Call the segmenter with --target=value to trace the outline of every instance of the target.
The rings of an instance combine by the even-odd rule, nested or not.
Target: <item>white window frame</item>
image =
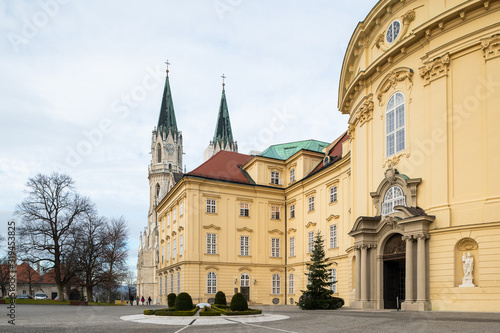
[[[162,276],[160,276],[159,281],[159,294],[161,297],[162,293]]]
[[[183,214],[183,201],[180,201],[179,206],[179,215],[182,216]]]
[[[207,254],[217,254],[217,234],[213,233],[208,233],[207,232],[206,237]]]
[[[215,214],[216,212],[216,200],[214,199],[206,199],[206,213]]]
[[[290,219],[295,218],[295,204],[291,204],[289,207],[289,213]]]
[[[183,235],[180,235],[179,238],[179,255],[182,256],[183,254]]]
[[[240,202],[240,216],[245,217],[249,217],[249,203],[244,202]]]
[[[173,221],[176,221],[176,208],[173,208]]]
[[[162,246],[162,258],[161,262],[164,263],[165,261],[165,248],[166,247]]]
[[[271,257],[278,258],[280,257],[280,238],[271,238]]]
[[[272,275],[272,294],[275,295],[280,295],[281,293],[281,279],[279,274],[276,273]]]
[[[172,258],[176,258],[176,239],[173,240],[173,245]]]
[[[394,20],[389,26],[385,34],[385,40],[387,44],[391,44],[395,42],[399,36],[401,32],[402,26],[401,22],[398,20]],[[394,29],[396,24],[400,25],[399,26],[399,31],[398,29],[396,36]],[[392,34],[392,38],[391,40],[387,37],[389,37],[389,32],[393,33]]]
[[[294,274],[292,273],[289,274],[289,279],[288,283],[289,287],[289,293],[290,295],[294,294]]]
[[[293,235],[291,238],[290,236],[289,243],[289,247],[290,245],[289,252],[290,252],[289,255],[290,257],[294,257],[295,255],[295,238]]]
[[[217,290],[217,276],[215,272],[209,272],[207,275],[207,294],[216,294]]]
[[[382,210],[381,215],[384,216],[395,212],[394,207],[397,206],[406,206],[406,198],[403,191],[401,187],[396,185],[389,188],[384,195],[384,199],[382,203]]]
[[[164,277],[165,281],[164,283],[165,285],[164,284],[165,289],[165,293],[167,296],[168,292],[168,275],[165,275]]]
[[[334,186],[330,188],[330,203],[338,202],[337,201],[338,197],[338,193],[337,186]]]
[[[171,289],[170,287],[170,292],[173,293],[174,287],[173,288],[174,284],[174,281],[173,274],[171,274],[170,280],[171,284],[170,285]]]
[[[312,253],[314,249],[314,231],[310,231],[309,233],[308,231],[308,253]]]
[[[240,236],[240,256],[249,256],[249,236]]]
[[[290,183],[296,182],[295,181],[295,168],[291,168],[293,169],[290,169]]]
[[[170,213],[168,213],[167,216],[167,227],[170,226]]]
[[[250,279],[249,274],[245,273],[242,273],[240,277],[240,287],[250,287]]]
[[[401,151],[405,150],[406,146],[406,112],[405,95],[400,92],[396,92],[389,98],[385,112],[386,122],[385,126],[386,154],[386,158],[394,155]],[[402,101],[397,102],[398,96],[402,96]]]
[[[271,219],[278,220],[280,219],[280,207],[278,206],[271,206]]]
[[[338,247],[337,240],[337,225],[335,224],[331,225],[330,226],[330,248],[336,248]]]
[[[314,211],[315,207],[314,206],[314,198],[315,200],[314,196],[310,196],[308,199],[308,210],[309,212]]]
[[[337,293],[337,283],[332,283],[337,281],[337,272],[335,268],[331,268],[330,271],[329,278],[330,286],[330,290],[334,291],[333,292],[333,293]]]
[[[167,256],[166,258],[168,262],[170,259],[170,244],[168,241],[167,246]]]
[[[279,171],[271,171],[270,175],[271,179],[271,184],[279,185],[280,173]]]

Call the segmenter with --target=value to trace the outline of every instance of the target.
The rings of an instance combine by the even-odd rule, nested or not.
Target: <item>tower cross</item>
[[[223,73],[221,77],[223,81],[222,86],[223,86],[223,90],[225,85],[224,81],[226,77]]]
[[[165,63],[167,66],[166,72],[167,74],[167,78],[168,76],[169,71],[168,67],[170,64],[170,63],[167,58],[167,61]]]

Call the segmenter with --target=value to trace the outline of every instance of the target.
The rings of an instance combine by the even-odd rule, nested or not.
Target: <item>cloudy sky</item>
[[[139,232],[146,226],[148,205],[147,167],[150,160],[151,130],[157,124],[165,74],[165,60],[170,62],[170,79],[178,127],[183,132],[186,169],[190,171],[203,162],[203,153],[213,135],[221,92],[221,74],[226,76],[226,92],[234,137],[238,142],[241,154],[264,149],[272,144],[308,139],[332,141],[347,129],[347,118],[337,111],[338,80],[345,49],[355,27],[375,4],[376,0],[325,1],[203,0],[194,1],[54,0],[0,0],[0,207],[1,235],[5,233],[16,205],[23,200],[26,180],[38,173],[64,172],[72,176],[79,191],[94,200],[101,215],[109,217],[124,215],[130,226],[130,266],[135,267]]]

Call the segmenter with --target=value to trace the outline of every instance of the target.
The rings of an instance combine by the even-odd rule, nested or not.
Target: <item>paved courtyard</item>
[[[16,306],[16,326],[8,325],[7,308],[0,304],[2,311],[0,326],[0,332],[139,332],[180,332],[184,333],[195,332],[285,332],[399,332],[500,332],[500,313],[490,313],[426,312],[361,311],[345,308],[335,311],[302,311],[294,306],[261,306],[264,316],[258,317],[252,320],[228,317],[213,317],[222,324],[212,325],[205,325],[206,317],[194,317],[190,320],[179,321],[183,318],[169,317],[152,318],[155,323],[139,322],[121,319],[141,319],[142,310],[150,308],[161,308],[157,306],[89,306],[29,305],[21,304]],[[265,319],[273,318],[278,320],[265,321]]]

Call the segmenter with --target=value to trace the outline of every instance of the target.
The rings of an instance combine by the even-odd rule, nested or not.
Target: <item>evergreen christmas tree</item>
[[[328,268],[331,264],[327,260],[324,249],[324,241],[320,233],[318,232],[315,238],[314,247],[311,257],[311,263],[307,263],[308,273],[305,273],[309,280],[306,291],[301,291],[302,295],[299,300],[298,305],[302,309],[333,309],[340,308],[344,303],[343,299],[332,296],[333,292],[331,289],[332,284],[336,283],[336,281],[330,282],[330,274]]]

